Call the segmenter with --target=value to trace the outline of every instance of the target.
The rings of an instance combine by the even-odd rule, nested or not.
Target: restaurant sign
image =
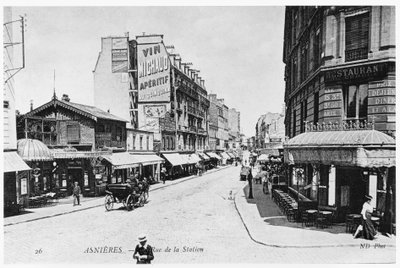
[[[333,82],[337,82],[344,81],[342,82],[358,79],[375,79],[383,76],[387,73],[388,67],[387,63],[378,63],[374,64],[364,65],[331,70],[325,72],[325,83]]]

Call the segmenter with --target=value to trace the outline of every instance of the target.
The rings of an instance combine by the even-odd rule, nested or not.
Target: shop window
[[[67,139],[68,143],[79,143],[80,141],[80,128],[79,124],[75,124],[71,125],[67,125]]]
[[[370,19],[370,15],[369,11],[359,15],[354,16],[350,16],[345,19],[345,28],[346,26],[345,35],[345,61],[352,61],[364,59],[368,58],[369,29],[370,25],[369,21]]]
[[[344,113],[347,121],[357,122],[358,121],[363,121],[367,119],[368,111],[368,85],[366,84],[355,86],[355,85],[344,87],[343,91],[344,101]]]

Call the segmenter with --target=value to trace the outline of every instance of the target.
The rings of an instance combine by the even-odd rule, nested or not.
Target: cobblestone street
[[[100,207],[35,221],[4,227],[5,249],[5,263],[73,262],[84,263],[134,263],[132,255],[139,233],[146,233],[150,244],[156,249],[154,263],[220,263],[224,262],[277,263],[390,263],[395,261],[395,248],[373,248],[374,243],[370,242],[372,248],[364,249],[357,247],[290,248],[280,248],[262,245],[254,242],[250,237],[235,207],[235,203],[230,197],[230,190],[238,198],[243,198],[243,192],[246,182],[239,181],[239,167],[230,167],[225,169],[151,192],[149,203],[142,207],[130,212],[116,204],[113,211],[106,212],[104,207]],[[113,253],[90,253],[101,247],[103,251],[113,251]],[[282,233],[282,238],[287,234]]]

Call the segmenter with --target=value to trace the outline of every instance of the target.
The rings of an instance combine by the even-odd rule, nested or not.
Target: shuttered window
[[[371,13],[367,12],[362,14],[348,17],[345,20],[346,24],[345,41],[346,49],[345,53],[345,57],[346,61],[352,61],[357,60],[364,59],[368,58],[369,31],[370,18],[370,14]]]
[[[68,143],[79,143],[80,139],[80,129],[79,124],[74,124],[70,125],[67,125],[67,137]]]

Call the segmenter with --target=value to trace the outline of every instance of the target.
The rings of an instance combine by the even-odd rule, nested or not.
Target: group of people
[[[136,198],[135,203],[139,204],[143,204],[146,199],[148,198],[148,194],[150,186],[150,184],[147,178],[143,176],[142,177],[137,175],[132,179],[127,179],[126,183],[132,188],[132,192],[135,197]]]

